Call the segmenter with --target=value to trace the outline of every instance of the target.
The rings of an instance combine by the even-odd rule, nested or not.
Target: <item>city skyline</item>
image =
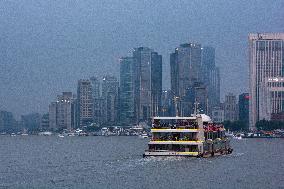
[[[221,95],[232,91],[235,95],[248,91],[248,77],[247,34],[253,32],[278,32],[283,31],[282,12],[283,2],[277,1],[267,4],[267,1],[250,2],[236,1],[228,3],[224,1],[210,2],[193,1],[172,3],[172,1],[152,2],[140,1],[136,3],[129,1],[114,1],[110,3],[87,1],[79,1],[75,4],[68,4],[64,1],[49,4],[44,1],[23,1],[16,3],[1,1],[0,6],[3,10],[0,16],[1,24],[0,56],[1,60],[0,69],[1,82],[0,87],[0,109],[14,112],[17,117],[23,114],[34,112],[47,113],[47,106],[54,96],[64,91],[70,91],[75,92],[77,80],[81,78],[88,78],[92,76],[102,77],[104,73],[108,72],[113,75],[118,76],[119,64],[119,57],[127,55],[132,47],[146,46],[156,50],[164,58],[164,89],[168,89],[170,81],[169,73],[169,56],[176,46],[183,43],[195,42],[216,48],[216,65],[220,67],[221,79]],[[233,80],[236,88],[230,84]]]

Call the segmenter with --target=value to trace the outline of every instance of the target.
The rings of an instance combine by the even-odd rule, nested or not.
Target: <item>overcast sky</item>
[[[146,46],[152,48],[163,56],[164,73],[164,88],[170,88],[169,67],[169,56],[180,43],[195,42],[200,43],[204,46],[211,46],[216,48],[216,64],[221,68],[221,93],[222,98],[225,93],[232,92],[237,95],[242,92],[248,92],[248,47],[247,34],[253,32],[284,32],[284,0],[261,0],[257,1],[239,0],[230,1],[226,0],[186,0],[182,1],[174,0],[170,1],[166,0],[137,0],[116,0],[112,1],[94,0],[52,0],[0,0],[0,110],[12,111],[17,116],[33,112],[43,113],[48,111],[48,104],[56,99],[56,95],[64,91],[76,92],[77,79],[93,76],[101,77],[105,74],[119,75],[119,57],[130,55],[133,47]]]

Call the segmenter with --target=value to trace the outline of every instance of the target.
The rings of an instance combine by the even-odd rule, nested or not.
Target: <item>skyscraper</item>
[[[41,119],[41,115],[38,113],[31,113],[33,114],[21,115],[21,122],[23,129],[26,129],[30,131],[35,130],[39,130],[40,128]]]
[[[79,115],[78,116],[79,125],[80,127],[88,125],[93,122],[93,101],[92,88],[91,81],[87,79],[82,79],[78,81],[77,96],[77,110]]]
[[[91,77],[90,79],[92,87],[92,91],[93,99],[97,99],[101,97],[101,91],[100,82],[98,78],[96,77]]]
[[[246,126],[248,129],[249,121],[249,102],[250,96],[249,98],[249,93],[243,93],[239,95],[239,120],[243,122],[243,123],[247,125]]]
[[[269,87],[269,79],[278,78],[284,77],[283,71],[284,69],[284,33],[264,33],[262,34],[258,33],[256,34],[249,34],[249,63],[250,89],[250,93],[251,101],[250,99],[249,109],[250,129],[255,129],[256,122],[260,120],[263,114],[261,104],[266,100],[276,95],[282,96],[284,95],[283,90],[277,92],[272,90],[272,95],[264,95],[263,91],[265,91],[264,89]],[[284,110],[281,108],[284,101],[282,97],[281,100],[275,104],[273,112],[279,113]],[[271,106],[267,109],[272,110]]]
[[[100,80],[96,77],[91,77],[90,79],[92,87],[93,103],[93,121],[98,124],[102,124],[104,122],[103,111],[106,109],[104,108],[105,104],[104,100],[101,96],[101,84]]]
[[[224,120],[227,121],[236,121],[238,119],[237,116],[237,105],[236,96],[231,93],[230,93],[225,96],[225,100],[224,107],[225,105],[224,112]]]
[[[119,86],[120,93],[119,91],[120,99],[120,123],[123,124],[132,125],[136,122],[135,107],[135,67],[133,57],[122,57],[120,60],[120,88]]]
[[[219,69],[215,64],[215,49],[212,47],[202,47],[202,72],[201,77],[202,75],[202,81],[207,88],[208,94],[208,113],[211,114],[211,111],[213,107],[219,106],[220,102],[220,76]]]
[[[59,130],[66,129],[70,130],[75,128],[76,126],[76,106],[75,99],[71,92],[63,92],[62,95],[57,95],[57,98],[56,102],[51,102],[49,106],[49,128],[55,130]]]
[[[202,81],[201,68],[201,45],[194,43],[189,43],[185,44],[181,44],[178,48],[176,48],[174,53],[172,53],[170,57],[171,75],[171,90],[173,94],[174,98],[178,100],[178,110],[179,116],[189,116],[193,111],[193,106],[195,99],[192,99],[193,90],[195,85],[201,81]]]
[[[51,102],[49,105],[49,129],[56,130],[57,128],[57,102]]]
[[[151,117],[159,114],[161,105],[162,83],[162,56],[155,52],[151,49],[147,47],[138,47],[140,48],[135,48],[133,52],[133,56],[135,67],[135,106],[136,110],[135,110],[138,121],[148,121]]]
[[[118,119],[118,93],[119,83],[116,77],[112,76],[104,76],[102,82],[102,98],[104,99],[105,103],[105,108],[103,109],[104,123],[106,123],[109,125],[114,125],[117,123]]]
[[[62,95],[58,95],[57,98],[57,128],[60,129],[66,129],[70,130],[75,128],[75,106],[74,99],[72,93],[73,92],[63,92]]]
[[[10,112],[4,111],[0,111],[0,132],[8,132],[15,131],[16,124],[16,120],[14,118],[13,114]]]

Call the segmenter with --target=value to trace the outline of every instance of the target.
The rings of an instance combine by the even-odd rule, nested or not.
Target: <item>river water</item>
[[[232,140],[233,154],[224,156],[204,159],[190,158],[179,158],[173,157],[163,158],[159,157],[149,158],[142,158],[143,151],[147,146],[148,139],[141,139],[137,137],[69,137],[61,138],[54,136],[18,136],[14,137],[6,136],[0,136],[0,189],[5,188],[91,188],[113,188],[117,189],[128,188],[155,188],[159,189],[174,188],[180,189],[195,188],[284,188],[284,139],[254,139]]]

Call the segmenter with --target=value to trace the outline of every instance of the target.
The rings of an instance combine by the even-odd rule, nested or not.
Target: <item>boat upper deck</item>
[[[198,130],[196,129],[201,128],[198,126],[198,122],[197,117],[154,117],[153,120],[152,128],[153,128],[152,132],[174,132],[179,129],[182,129],[178,131],[176,132],[198,132]]]

